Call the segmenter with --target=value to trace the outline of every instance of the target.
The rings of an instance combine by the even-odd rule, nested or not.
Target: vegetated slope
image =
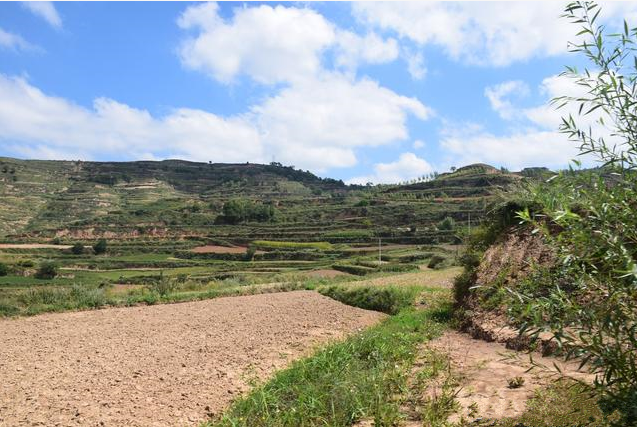
[[[493,195],[498,191],[506,190],[522,179],[521,175],[504,172],[486,165],[475,165],[459,169],[427,182],[390,186],[349,186],[338,180],[317,177],[309,172],[282,165],[197,163],[177,160],[125,162],[37,161],[0,158],[0,234],[15,239],[39,239],[57,236],[76,239],[153,237],[202,236],[238,242],[256,239],[348,241],[368,242],[376,237],[407,243],[432,243],[454,240],[453,227],[438,227],[438,223],[447,217],[463,224],[480,222]],[[240,200],[256,213],[236,218],[225,217],[224,206],[229,200]]]

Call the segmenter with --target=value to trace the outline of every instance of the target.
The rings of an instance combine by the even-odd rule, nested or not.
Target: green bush
[[[0,263],[0,276],[5,276],[9,273],[9,269],[7,265],[3,263]]]
[[[440,255],[433,255],[430,259],[427,265],[428,268],[434,269],[441,268],[443,264],[447,259],[444,257]]]
[[[107,243],[106,239],[100,239],[93,245],[93,249],[96,255],[97,254],[102,254],[106,252],[107,248]]]
[[[560,130],[580,146],[580,154],[590,156],[604,166],[596,170],[585,172],[571,170],[561,174],[550,183],[553,190],[545,191],[541,188],[531,193],[543,207],[540,217],[528,209],[519,211],[520,218],[533,226],[557,250],[559,271],[538,276],[544,286],[527,284],[525,292],[519,292],[517,297],[529,306],[520,312],[530,314],[528,329],[534,333],[549,330],[569,357],[581,358],[596,375],[595,385],[602,396],[600,406],[607,415],[617,411],[622,415],[616,426],[637,426],[637,203],[637,81],[637,58],[634,47],[637,40],[637,30],[624,23],[624,30],[618,34],[607,35],[603,26],[596,23],[600,10],[596,3],[572,3],[566,7],[566,16],[580,27],[584,40],[573,45],[571,50],[582,54],[592,62],[592,70],[578,70],[568,67],[564,74],[582,89],[582,95],[560,97],[553,100],[557,106],[569,105],[577,114],[564,118]],[[590,118],[602,112],[595,123],[608,128],[614,139],[610,141],[590,124]],[[586,123],[580,126],[575,118],[587,116]]]
[[[56,277],[58,273],[58,268],[57,264],[49,261],[44,261],[46,262],[41,263],[38,269],[35,274],[35,277],[39,279],[45,279],[50,280]]]
[[[71,249],[71,252],[76,255],[80,255],[80,254],[84,253],[84,245],[81,243],[77,243],[73,245]]]
[[[362,276],[376,272],[377,269],[359,265],[347,264],[335,264],[331,266],[335,270],[344,272],[350,274]]]
[[[347,287],[349,286],[330,286],[325,288],[319,288],[318,291],[322,294],[336,300],[355,307],[382,312],[391,315],[396,314],[401,310],[412,305],[419,291],[418,287],[404,287],[382,286],[375,287],[361,286]]]

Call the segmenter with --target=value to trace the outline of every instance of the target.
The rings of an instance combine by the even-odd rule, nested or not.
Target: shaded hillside
[[[454,240],[456,226],[438,226],[447,217],[462,225],[479,223],[495,193],[509,188],[521,179],[520,175],[505,173],[486,165],[474,165],[440,176],[433,181],[399,186],[346,186],[342,181],[317,177],[311,173],[280,165],[196,163],[178,160],[129,162],[27,161],[0,157],[0,235],[16,238],[90,238],[101,236],[112,238],[161,237],[195,235],[234,241],[257,239],[275,239],[345,241],[367,242],[379,236],[390,240],[420,243],[431,243]],[[244,214],[230,218],[226,208],[229,200],[238,201],[242,209],[251,209],[258,214]]]

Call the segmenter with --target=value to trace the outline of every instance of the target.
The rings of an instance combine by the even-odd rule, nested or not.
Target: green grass
[[[434,311],[419,311],[409,308],[387,319],[380,324],[342,342],[327,346],[310,357],[294,363],[288,368],[276,374],[272,380],[253,389],[249,394],[235,402],[225,414],[205,424],[208,427],[311,426],[348,426],[360,419],[371,418],[378,425],[395,425],[401,418],[400,410],[410,370],[414,360],[417,346],[439,334],[442,328]]]
[[[350,287],[343,285],[334,285],[318,289],[319,293],[349,305],[365,309],[373,310],[393,315],[412,305],[416,297],[423,289],[417,286],[404,286]]]
[[[332,249],[332,245],[327,242],[304,242],[282,241],[255,240],[251,243],[255,248],[262,249],[307,249],[328,250]]]

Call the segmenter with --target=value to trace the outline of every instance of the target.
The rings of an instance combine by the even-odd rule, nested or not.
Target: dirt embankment
[[[503,286],[508,288],[515,289],[516,283],[529,275],[534,266],[546,266],[555,263],[555,253],[544,241],[540,235],[531,233],[527,230],[511,229],[486,250],[476,271],[474,286],[484,289],[495,286]],[[477,294],[473,293],[466,301],[466,307],[470,313],[465,317],[462,329],[476,338],[504,343],[509,349],[526,349],[529,345],[529,338],[519,336],[517,330],[509,326],[505,311],[500,308],[490,311],[484,309],[480,305]],[[546,334],[540,336],[539,349],[544,353],[550,353],[556,345],[549,341],[550,336]]]
[[[226,298],[188,303],[53,314],[0,321],[0,426],[35,425],[52,426],[56,425],[153,426],[195,425],[211,413],[218,413],[247,388],[250,378],[264,379],[293,360],[307,354],[314,346],[369,326],[381,319],[384,315],[347,306],[310,291]]]

